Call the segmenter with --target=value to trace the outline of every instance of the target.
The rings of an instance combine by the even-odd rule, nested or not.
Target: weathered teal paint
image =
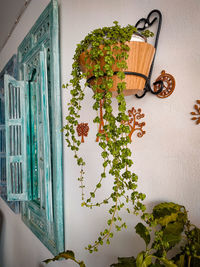
[[[50,135],[49,116],[48,89],[47,68],[46,55],[46,51],[44,50],[45,51],[40,51],[40,61],[41,83],[41,106],[43,111],[42,116],[43,114],[43,135],[44,151],[43,156],[44,154],[44,178],[45,192],[49,192],[50,193],[46,195],[45,203],[46,209],[46,217],[48,224],[47,226],[49,231],[51,231],[51,224],[53,220],[52,197],[52,184],[51,179],[52,175],[51,170],[52,170],[51,161],[51,152]]]
[[[26,150],[27,179],[31,178],[32,192],[32,196],[33,200],[22,202],[22,218],[25,223],[33,232],[49,249],[54,254],[64,250],[64,231],[63,208],[63,184],[62,161],[62,135],[60,131],[62,127],[61,112],[60,79],[59,39],[58,9],[57,0],[52,0],[18,48],[18,56],[19,80],[24,81],[29,85],[25,87],[25,99],[24,106],[26,106],[27,112],[24,120],[26,124],[27,129],[24,146]]]
[[[6,137],[6,166],[7,188],[7,198],[12,201],[19,200],[31,200],[32,195],[31,192],[31,185],[27,178],[27,169],[26,138],[27,133],[26,124],[26,118],[25,114],[27,113],[25,102],[25,90],[27,86],[27,82],[14,80],[14,78],[6,74],[4,76],[5,102],[5,115]]]
[[[40,200],[23,203],[22,216],[24,221],[29,227],[50,250],[54,254],[64,250],[64,235],[63,212],[63,185],[62,162],[62,135],[60,131],[62,127],[61,118],[60,80],[59,42],[58,11],[57,1],[51,1],[50,5],[46,8],[20,46],[18,50],[19,76],[26,80],[30,80],[30,74],[35,67],[37,71],[37,77],[34,82],[36,83],[38,98],[37,107],[38,117],[38,130],[37,134],[38,144],[38,155],[40,190]]]
[[[6,179],[7,181],[6,172],[6,148],[5,127],[5,108],[4,79],[4,75],[5,73],[10,75],[16,78],[17,74],[17,64],[16,55],[13,55],[9,60],[3,69],[0,73],[0,196],[15,213],[19,213],[19,202],[17,201],[7,201],[7,184]]]

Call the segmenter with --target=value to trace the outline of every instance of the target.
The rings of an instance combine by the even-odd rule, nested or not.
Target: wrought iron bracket
[[[160,93],[163,89],[163,81],[157,81],[152,85],[155,85],[160,84],[160,88],[159,90],[155,92],[155,91],[151,89],[151,79],[154,63],[157,50],[158,42],[161,28],[162,22],[162,15],[160,11],[155,9],[156,10],[152,10],[147,17],[148,18],[141,18],[135,25],[135,26],[139,31],[143,31],[147,29],[152,26],[155,22],[159,22],[157,24],[157,32],[156,32],[154,45],[155,51],[154,57],[152,62],[148,77],[148,79],[146,79],[146,82],[143,94],[140,96],[136,94],[135,96],[138,98],[141,98],[145,96],[147,92],[151,92],[151,93],[156,95]]]

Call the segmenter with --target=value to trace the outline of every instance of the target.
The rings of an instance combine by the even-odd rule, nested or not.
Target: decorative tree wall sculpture
[[[140,138],[147,132],[143,130],[143,126],[145,126],[145,122],[143,122],[139,123],[138,120],[139,120],[145,116],[142,112],[141,114],[142,110],[140,108],[136,110],[134,107],[130,110],[128,110],[128,112],[130,119],[129,121],[125,123],[125,124],[129,126],[131,131],[130,130],[129,137],[132,142],[132,136],[135,131],[138,131],[137,136]]]
[[[76,129],[79,137],[80,135],[81,137],[81,142],[84,143],[84,137],[87,137],[88,136],[89,128],[88,123],[82,123],[78,124],[78,125]]]

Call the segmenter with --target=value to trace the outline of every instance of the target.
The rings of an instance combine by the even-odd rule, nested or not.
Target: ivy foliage
[[[110,240],[113,236],[113,226],[117,232],[126,227],[126,223],[121,219],[120,212],[122,208],[126,208],[129,213],[132,211],[125,205],[132,203],[134,213],[138,214],[139,211],[145,212],[145,207],[142,203],[145,197],[145,195],[137,191],[137,175],[131,171],[133,163],[131,149],[127,146],[131,143],[128,135],[131,129],[123,123],[129,120],[124,93],[123,93],[126,88],[124,70],[128,69],[126,61],[129,55],[129,47],[127,43],[131,38],[134,33],[139,33],[135,27],[131,25],[122,28],[116,20],[113,26],[96,29],[87,35],[77,46],[73,59],[72,70],[71,74],[72,78],[68,84],[62,86],[70,89],[71,99],[68,105],[68,114],[66,118],[66,124],[63,128],[68,146],[73,152],[78,166],[80,166],[80,176],[78,177],[82,194],[82,206],[91,208],[100,206],[106,204],[110,204],[109,212],[110,218],[107,222],[107,227],[100,234],[97,240],[94,244],[88,245],[87,249],[91,252],[98,250],[98,246],[104,243],[110,244]],[[95,78],[91,85],[94,93],[93,98],[94,101],[92,107],[98,114],[93,121],[96,125],[100,123],[100,101],[103,101],[103,118],[104,124],[102,133],[96,133],[99,140],[98,144],[102,150],[101,155],[103,161],[102,166],[102,172],[98,174],[99,179],[93,191],[90,192],[88,197],[85,197],[85,187],[84,172],[85,161],[78,153],[81,142],[77,139],[76,130],[80,116],[81,104],[85,95],[84,91],[88,84],[85,79],[93,75]],[[113,177],[113,189],[107,197],[99,202],[95,202],[96,193],[101,188],[103,181],[109,176]],[[117,114],[114,113],[112,105],[112,93],[110,90],[113,85],[114,68],[117,68],[117,75],[119,79],[117,86],[117,96],[118,110]],[[85,70],[81,69],[80,58],[84,53],[85,57]],[[154,35],[148,29],[141,33],[143,36],[148,37]],[[84,86],[81,86],[81,80],[85,80]],[[103,65],[100,63],[104,61]]]
[[[132,257],[123,258],[124,262],[127,261],[127,266],[138,267],[163,267],[161,266],[170,267],[196,267],[200,266],[200,229],[190,223],[187,212],[184,206],[170,202],[158,204],[154,207],[152,213],[144,213],[142,216],[144,223],[138,223],[135,228],[137,233],[144,241],[147,249],[139,253],[134,262]],[[179,251],[173,258],[169,258],[169,252],[173,250],[174,248]],[[112,267],[117,267],[124,266],[119,258],[118,263],[110,265]]]

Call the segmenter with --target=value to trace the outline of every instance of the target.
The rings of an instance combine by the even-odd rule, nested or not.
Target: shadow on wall
[[[3,221],[4,219],[2,211],[0,209],[0,267],[3,267],[4,263],[3,265],[3,253],[4,255],[3,251],[4,247],[3,249]]]

